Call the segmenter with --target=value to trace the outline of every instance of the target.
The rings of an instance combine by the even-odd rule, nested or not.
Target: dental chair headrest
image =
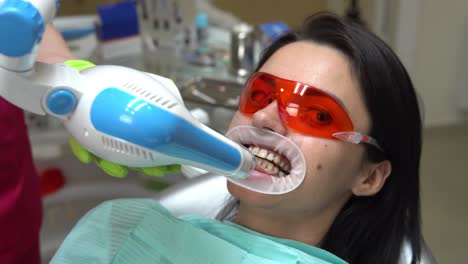
[[[193,214],[203,216],[210,218],[214,218],[218,212],[228,200],[230,196],[226,186],[226,179],[225,177],[208,173],[193,179],[187,180],[172,186],[166,189],[157,194],[156,199],[173,214],[176,216]]]

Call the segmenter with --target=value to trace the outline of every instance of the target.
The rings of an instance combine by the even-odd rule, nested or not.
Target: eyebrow
[[[341,99],[337,96],[334,94],[330,92],[317,87],[317,86],[307,84],[303,84],[318,90],[326,94],[335,100],[345,111],[349,116],[349,113],[348,109]]]
[[[334,94],[330,92],[322,90],[323,89],[317,88],[315,88],[327,94],[331,97],[345,110],[348,115],[349,115],[349,113],[348,109],[340,98]]]
[[[262,73],[268,75],[270,75],[276,78],[288,81],[297,83],[311,87],[320,91],[328,95],[336,101],[344,110],[349,116],[350,114],[350,112],[349,112],[347,107],[346,106],[340,98],[334,94],[330,92],[317,87],[318,86],[312,85],[298,81],[293,80],[280,77],[277,76],[272,74],[260,71],[257,72],[256,72],[253,74]]]

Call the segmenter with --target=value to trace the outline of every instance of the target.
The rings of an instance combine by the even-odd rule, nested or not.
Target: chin
[[[235,184],[227,180],[227,188],[231,195],[236,198],[240,200],[242,203],[261,207],[272,207],[284,198],[284,195],[275,195],[259,193],[245,188]]]

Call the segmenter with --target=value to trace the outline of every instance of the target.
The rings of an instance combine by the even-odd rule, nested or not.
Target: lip
[[[264,179],[268,179],[271,177],[278,177],[280,176],[275,176],[268,173],[268,171],[267,171],[259,165],[256,165],[255,170],[256,173],[252,173],[249,177],[249,179],[257,179],[259,180]],[[285,177],[287,177],[286,175]]]
[[[267,171],[257,164],[255,168],[255,170],[259,172],[264,174],[268,174],[269,175]],[[271,174],[270,176],[272,176]]]
[[[279,178],[274,176],[273,176],[267,173],[263,172],[260,170],[255,169],[250,175],[249,174],[248,180],[261,181],[270,181],[274,178]]]

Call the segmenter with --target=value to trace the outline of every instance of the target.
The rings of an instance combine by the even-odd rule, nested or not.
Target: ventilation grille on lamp
[[[119,140],[113,139],[105,136],[101,136],[101,140],[103,145],[107,148],[113,151],[125,154],[131,156],[139,157],[140,158],[144,158],[145,160],[149,160],[154,161],[154,158],[151,152],[130,144],[128,144]]]
[[[169,109],[170,109],[178,105],[178,103],[173,101],[169,99],[163,98],[163,96],[160,96],[153,93],[142,88],[137,86],[136,84],[129,82],[123,85],[124,88],[139,95],[148,99],[149,101],[165,107]]]

